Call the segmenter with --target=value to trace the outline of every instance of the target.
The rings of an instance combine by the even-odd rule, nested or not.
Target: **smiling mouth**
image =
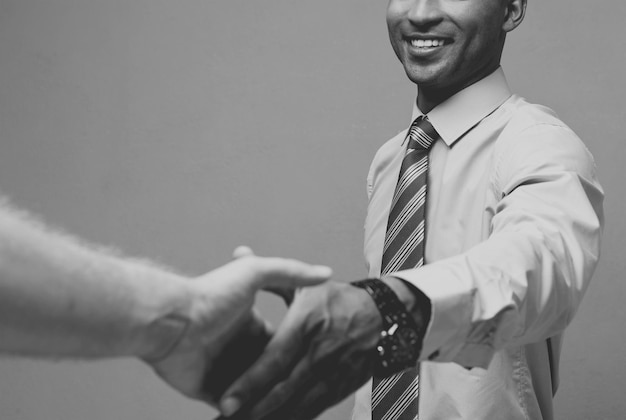
[[[447,42],[443,39],[432,38],[434,39],[413,39],[409,40],[411,46],[415,48],[432,48],[444,46]]]

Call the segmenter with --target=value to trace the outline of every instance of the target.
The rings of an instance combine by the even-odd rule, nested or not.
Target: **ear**
[[[505,0],[506,4],[505,13],[505,17],[502,28],[505,32],[509,32],[516,28],[523,20],[525,15],[526,10],[527,0]]]

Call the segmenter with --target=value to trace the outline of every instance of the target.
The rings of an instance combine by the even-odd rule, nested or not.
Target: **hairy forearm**
[[[38,221],[4,204],[0,205],[0,352],[32,356],[86,358],[134,355],[144,357],[155,355],[177,334],[175,325],[170,331],[162,320],[172,314],[183,313],[188,304],[186,280],[151,263],[119,257],[109,250],[97,249],[68,236],[51,230]]]

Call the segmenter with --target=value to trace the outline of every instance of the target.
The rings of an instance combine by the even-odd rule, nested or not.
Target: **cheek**
[[[388,22],[395,20],[397,20],[399,16],[401,16],[403,12],[401,7],[399,4],[400,2],[394,0],[390,0],[387,7],[386,11],[386,15],[387,21]]]
[[[402,21],[406,19],[406,11],[401,9],[399,6],[394,5],[394,1],[391,1],[387,9],[386,16],[386,21],[389,33],[397,33],[400,25]]]
[[[468,51],[468,59],[474,62],[487,62],[492,60],[498,50],[498,43],[495,38],[490,36],[485,36],[488,34],[483,34],[483,36],[478,39],[475,39],[473,43],[469,46]]]
[[[386,21],[387,25],[388,32],[391,39],[393,39],[397,30],[397,26],[395,21],[388,16]]]
[[[392,24],[388,24],[388,30],[389,38],[392,48],[397,56],[400,57],[400,46],[402,42],[402,37],[397,27],[398,26],[393,26]]]
[[[493,42],[491,42],[491,34],[488,34],[489,28],[477,28],[471,31],[467,31],[465,41],[461,47],[462,53],[466,60],[474,61],[485,55],[486,52],[493,48]]]

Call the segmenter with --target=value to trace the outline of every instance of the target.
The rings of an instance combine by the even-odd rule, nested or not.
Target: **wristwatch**
[[[351,285],[364,289],[374,301],[383,319],[383,329],[380,335],[380,339],[375,350],[375,362],[374,377],[386,377],[417,365],[418,360],[421,350],[422,342],[426,325],[419,325],[395,293],[386,283],[379,279],[366,279],[350,283]]]

